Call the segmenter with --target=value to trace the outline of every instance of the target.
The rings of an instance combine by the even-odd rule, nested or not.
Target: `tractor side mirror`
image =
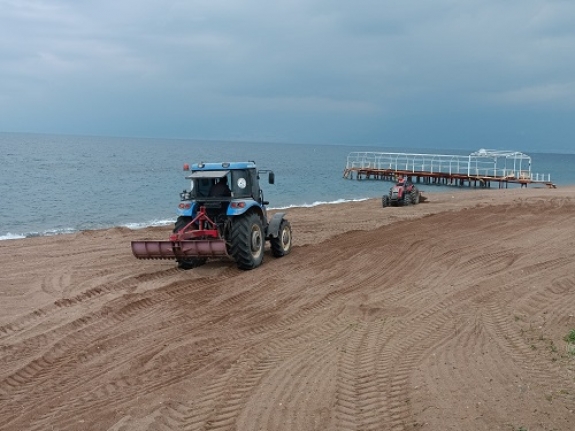
[[[268,177],[269,184],[274,184],[275,182],[275,176],[274,172],[270,171]]]

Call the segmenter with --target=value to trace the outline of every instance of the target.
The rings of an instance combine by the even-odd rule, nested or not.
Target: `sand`
[[[575,187],[552,189],[475,190],[427,194],[428,202],[405,208],[382,208],[379,200],[288,210],[295,244],[290,255],[277,259],[267,250],[263,265],[252,271],[238,271],[233,262],[218,260],[189,271],[178,270],[172,261],[136,260],[130,252],[130,239],[167,238],[170,227],[132,231],[124,228],[0,242],[0,430],[530,430],[575,430],[575,349],[564,339],[575,326]]]

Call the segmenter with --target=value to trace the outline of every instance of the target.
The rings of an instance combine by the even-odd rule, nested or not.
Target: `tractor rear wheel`
[[[292,234],[291,227],[290,223],[286,220],[282,220],[278,233],[278,237],[270,239],[270,245],[272,253],[275,257],[281,257],[286,255],[290,253],[292,244]]]
[[[185,270],[192,269],[203,265],[207,262],[207,258],[190,258],[186,259],[177,259],[178,268]],[[178,232],[188,225],[193,219],[192,217],[184,216],[180,216],[176,221],[175,226],[173,232],[176,233]]]
[[[183,228],[193,220],[193,218],[188,216],[179,216],[176,221],[175,224],[175,228],[174,226],[173,232],[176,233],[183,229]]]
[[[415,187],[414,186],[411,192],[411,198],[414,205],[419,203],[420,199],[420,195],[419,190]]]
[[[238,216],[234,218],[230,231],[230,253],[234,259],[238,268],[245,270],[253,269],[259,266],[263,260],[265,240],[262,221],[256,213],[253,212],[243,216]]]

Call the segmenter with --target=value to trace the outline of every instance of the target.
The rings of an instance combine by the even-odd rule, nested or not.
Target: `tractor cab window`
[[[226,171],[195,171],[187,178],[191,179],[191,185],[190,196],[194,199],[216,197],[230,197],[233,199],[243,199],[252,198],[258,200],[260,194],[257,178],[257,172],[253,169],[234,169]],[[225,185],[226,193],[221,192]]]
[[[193,187],[196,191],[196,196],[199,197],[207,197],[212,186],[213,182],[213,180],[208,178],[198,178],[191,181],[196,183],[193,185],[198,187]]]
[[[229,171],[195,171],[188,177],[191,181],[190,196],[195,199],[201,198],[230,196],[229,184],[231,175]]]
[[[247,170],[232,170],[231,173],[232,178],[230,186],[233,198],[246,198],[251,197],[252,187],[251,179]]]
[[[221,177],[214,179],[210,188],[209,193],[209,197],[231,197],[231,191],[229,187],[229,183],[228,174]]]

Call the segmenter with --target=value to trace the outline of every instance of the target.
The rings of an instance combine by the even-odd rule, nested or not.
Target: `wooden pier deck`
[[[531,184],[540,184],[552,188],[557,187],[551,181],[550,174],[536,174],[531,172],[531,158],[523,153],[507,151],[486,150],[482,149],[468,156],[452,155],[373,152],[353,152],[348,155],[343,177],[349,179],[370,179],[394,181],[401,176],[408,178],[415,183],[437,185],[490,188],[493,184],[497,184],[499,188],[506,188],[511,184],[517,184],[522,187],[526,187]]]

